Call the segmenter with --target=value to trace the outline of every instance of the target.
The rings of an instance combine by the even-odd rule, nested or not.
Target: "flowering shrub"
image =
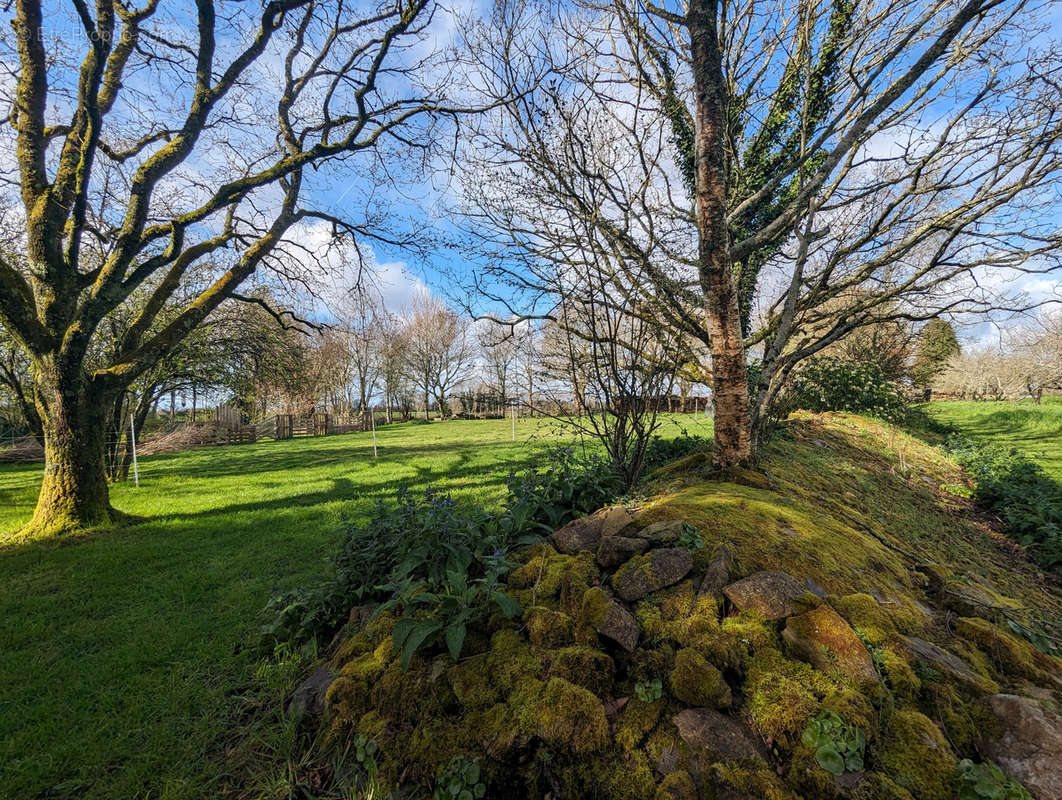
[[[868,414],[896,423],[904,422],[908,414],[908,403],[900,386],[886,378],[877,364],[842,360],[830,357],[811,360],[795,379],[784,404],[789,409],[802,409],[815,412],[832,411],[843,411]]]

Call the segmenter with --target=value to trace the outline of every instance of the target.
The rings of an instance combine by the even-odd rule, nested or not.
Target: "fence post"
[[[133,415],[131,412],[130,417],[131,428],[130,429],[130,439],[132,447],[132,455],[134,474],[135,486],[139,489],[139,484],[138,465],[136,449],[135,424],[135,420]]]
[[[375,415],[374,411],[370,407],[370,417],[373,440],[373,446],[374,458],[378,458],[377,443],[376,431],[375,424]]]

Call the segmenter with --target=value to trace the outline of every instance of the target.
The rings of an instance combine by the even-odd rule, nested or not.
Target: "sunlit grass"
[[[1003,401],[999,402],[947,401],[929,403],[925,408],[933,417],[958,429],[970,436],[1013,446],[1021,450],[1038,463],[1057,480],[1062,480],[1062,398],[1050,397],[1037,406],[1031,401]]]

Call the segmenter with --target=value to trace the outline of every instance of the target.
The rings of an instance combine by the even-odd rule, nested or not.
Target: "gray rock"
[[[827,590],[810,577],[805,577],[805,584],[810,592],[811,592],[821,599],[826,599],[828,595]]]
[[[794,654],[823,671],[835,668],[857,685],[866,686],[880,683],[870,654],[851,626],[829,605],[823,604],[807,612],[789,618],[782,633],[783,639]]]
[[[736,608],[742,611],[749,609],[756,610],[767,620],[781,619],[793,615],[798,609],[796,601],[808,590],[793,577],[783,572],[773,571],[761,571],[753,574],[724,588],[723,592]]]
[[[614,641],[627,651],[632,652],[637,646],[640,633],[640,627],[635,617],[619,603],[613,601],[605,613],[601,623],[595,628],[599,634]]]
[[[616,535],[604,538],[598,548],[597,561],[600,566],[606,569],[613,569],[628,560],[633,556],[645,552],[650,544],[644,539]]]
[[[693,708],[683,710],[672,718],[680,736],[690,749],[691,758],[702,770],[712,763],[765,758],[766,754],[758,737],[746,726],[733,717],[709,708]]]
[[[613,576],[613,586],[620,598],[627,602],[632,602],[640,599],[653,592],[676,583],[685,577],[692,568],[692,555],[687,548],[661,548],[633,558],[626,562]]]
[[[1036,700],[1008,694],[996,694],[988,699],[988,706],[1002,726],[1002,734],[992,736],[981,744],[982,751],[1010,775],[1020,781],[1039,800],[1062,800],[1062,715],[1045,710]]]
[[[939,671],[953,678],[966,683],[978,689],[985,690],[990,688],[986,679],[976,674],[962,659],[932,643],[917,637],[901,636],[900,641],[903,647],[913,656],[925,662]]]
[[[602,517],[583,517],[569,523],[552,534],[551,539],[553,546],[559,551],[566,554],[576,554],[582,551],[596,551],[601,539]]]
[[[632,526],[634,521],[633,516],[624,506],[614,506],[594,515],[601,519],[601,538],[607,538],[625,533],[626,529]]]
[[[683,520],[664,520],[652,524],[641,530],[637,535],[645,539],[653,546],[667,545],[676,542],[681,536],[684,524]]]
[[[308,714],[315,716],[323,712],[325,704],[325,696],[334,679],[331,671],[327,665],[321,665],[293,692],[288,704],[288,714],[299,719]]]
[[[714,553],[699,587],[699,593],[717,594],[730,582],[734,564],[732,555],[728,547],[724,544],[720,544]]]

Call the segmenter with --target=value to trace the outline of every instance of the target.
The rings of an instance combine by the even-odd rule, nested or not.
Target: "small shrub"
[[[810,719],[802,737],[802,743],[814,752],[816,760],[822,768],[834,775],[842,775],[845,771],[858,772],[863,770],[866,740],[862,730],[849,724],[836,713],[826,710],[822,710]]]
[[[698,530],[687,522],[683,522],[682,531],[676,543],[676,547],[683,547],[693,552],[701,549],[705,546],[702,538]]]
[[[869,414],[896,423],[904,422],[908,414],[908,403],[900,386],[887,379],[878,364],[842,360],[830,357],[811,360],[795,379],[781,406],[791,409],[802,409],[814,412],[841,411]]]
[[[1033,800],[1032,795],[1016,780],[1006,775],[995,765],[989,762],[977,764],[968,759],[963,759],[958,765],[956,784],[958,800]]]
[[[945,444],[945,449],[969,473],[975,484],[975,498],[990,508],[1003,519],[1009,536],[1029,548],[1032,556],[1050,569],[1062,570],[1062,488],[1046,474],[1042,468],[1019,451],[998,444],[978,442],[961,436],[951,436]]]
[[[609,461],[593,454],[577,456],[572,448],[564,447],[551,450],[547,457],[548,465],[545,469],[532,469],[519,475],[511,473],[507,482],[511,507],[522,505],[530,520],[556,528],[578,516],[584,515],[606,505],[622,492],[622,478]]]
[[[644,468],[649,471],[673,462],[695,452],[710,450],[712,445],[711,439],[698,435],[690,435],[684,428],[678,437],[668,440],[658,436],[654,436],[647,445],[643,461]]]

